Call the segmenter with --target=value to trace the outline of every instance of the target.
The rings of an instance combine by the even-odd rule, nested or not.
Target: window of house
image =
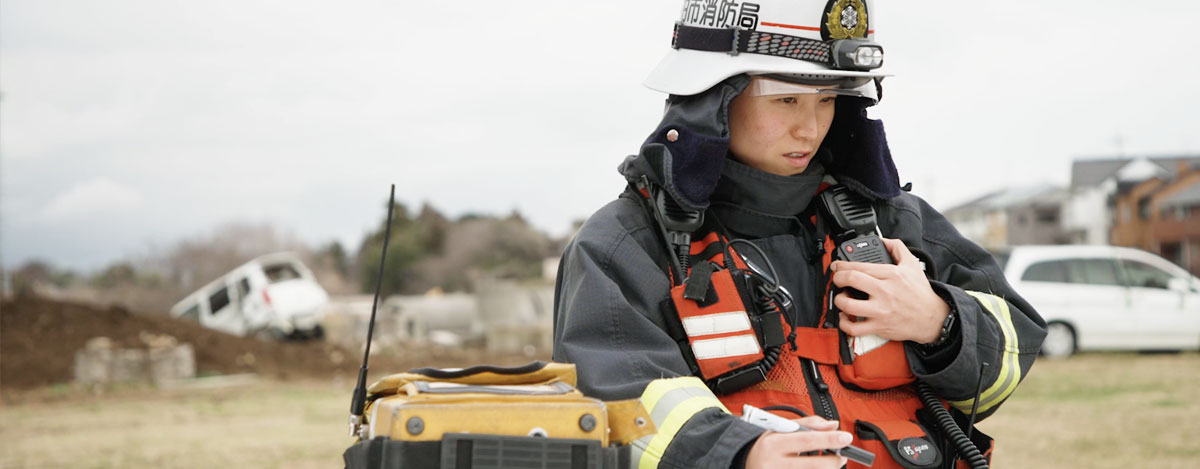
[[[1161,243],[1160,248],[1159,255],[1163,258],[1177,265],[1181,266],[1186,265],[1186,260],[1184,256],[1185,243],[1178,242],[1173,243]]]
[[[1037,223],[1057,223],[1059,218],[1059,214],[1057,209],[1040,209],[1035,212]]]

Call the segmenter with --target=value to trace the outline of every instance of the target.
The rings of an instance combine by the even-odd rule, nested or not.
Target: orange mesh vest
[[[761,366],[766,354],[762,342],[769,340],[760,328],[776,316],[757,317],[754,308],[764,303],[768,309],[776,305],[755,297],[754,292],[740,291],[731,269],[724,269],[726,252],[732,253],[731,265],[745,271],[747,264],[718,233],[711,232],[691,242],[689,253],[693,256],[709,256],[701,263],[687,269],[687,278],[706,274],[710,280],[703,295],[694,289],[687,296],[689,280],[671,288],[671,301],[687,339],[686,356],[689,348],[694,369],[717,393],[718,397],[732,413],[739,416],[745,403],[761,409],[784,406],[840,422],[839,428],[855,435],[854,445],[876,454],[872,468],[942,468],[941,440],[916,418],[922,406],[912,385],[914,381],[902,343],[892,341],[854,359],[848,354],[845,336],[833,327],[790,326],[780,314],[778,320],[790,335],[788,343],[776,348],[773,366]],[[757,369],[765,375],[756,383],[725,394],[716,383],[718,378]],[[822,272],[826,279],[820,325],[832,325],[826,321],[832,284],[828,279],[833,242],[825,235]],[[786,419],[799,417],[786,411],[772,410]],[[850,461],[848,468],[867,467]],[[990,458],[991,446],[983,453]],[[956,467],[968,467],[960,460]]]

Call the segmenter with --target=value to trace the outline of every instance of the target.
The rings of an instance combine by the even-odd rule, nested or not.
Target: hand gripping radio
[[[836,227],[828,233],[833,246],[832,259],[840,261],[895,264],[885,247],[878,227],[876,214],[870,202],[842,185],[834,185],[820,193],[820,199],[824,210]],[[913,381],[902,343],[889,341],[876,335],[852,337],[839,331],[842,360],[839,373],[843,380],[865,389],[885,389]],[[854,288],[840,288],[831,283],[826,305],[827,323],[835,327],[840,313],[833,300],[842,290],[855,299],[866,300],[870,296]]]

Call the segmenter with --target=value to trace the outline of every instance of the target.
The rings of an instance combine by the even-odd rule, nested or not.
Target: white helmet
[[[835,85],[839,88],[857,90],[863,96],[875,99],[874,79],[887,76],[879,71],[883,61],[883,48],[873,42],[874,34],[871,19],[873,0],[685,0],[672,42],[672,48],[644,82],[648,88],[675,95],[692,95],[700,93],[729,77],[744,73],[755,75],[774,75],[790,81],[818,85]]]

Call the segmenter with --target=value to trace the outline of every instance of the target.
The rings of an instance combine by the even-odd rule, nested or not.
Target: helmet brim
[[[819,79],[823,77],[838,78],[862,78],[867,79],[891,76],[878,70],[868,71],[850,71],[829,69],[818,64],[788,58],[748,53],[739,54],[738,60],[732,60],[728,54],[684,49],[670,50],[645,80],[644,85],[650,89],[674,95],[694,95],[705,91],[728,77],[744,73],[757,74],[794,75]],[[873,88],[869,80],[866,86]]]

